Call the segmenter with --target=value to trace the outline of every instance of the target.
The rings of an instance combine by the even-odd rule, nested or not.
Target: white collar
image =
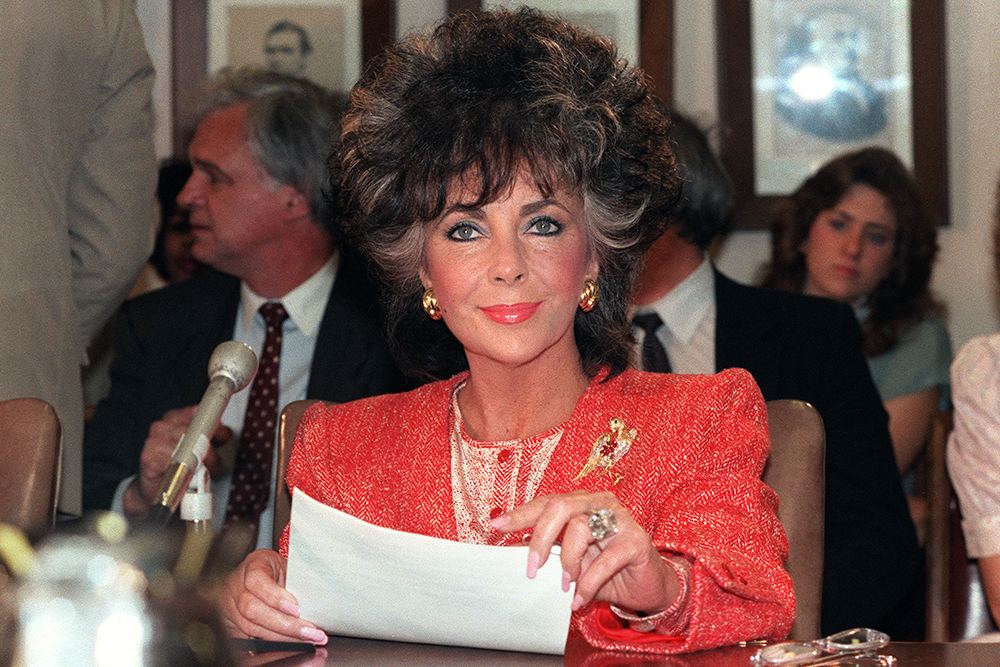
[[[304,335],[311,337],[318,331],[335,278],[339,262],[339,252],[335,250],[329,260],[312,276],[277,300],[285,307],[290,319]],[[247,330],[259,309],[264,303],[275,300],[262,297],[251,290],[245,282],[241,282],[241,317]]]
[[[715,298],[714,286],[715,280],[711,262],[706,255],[699,266],[681,282],[655,303],[650,306],[660,317],[674,337],[685,344],[690,343],[699,324],[713,307]]]

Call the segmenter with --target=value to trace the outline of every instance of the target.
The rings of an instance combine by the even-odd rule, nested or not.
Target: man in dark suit
[[[215,81],[188,151],[194,172],[178,197],[179,205],[190,210],[194,256],[214,268],[208,273],[129,301],[120,314],[110,393],[98,406],[85,434],[84,497],[86,509],[114,507],[139,520],[149,509],[173,449],[189,423],[208,384],[208,360],[217,344],[232,339],[244,341],[260,355],[265,341],[264,304],[280,304],[288,318],[271,326],[271,336],[280,331],[276,410],[295,399],[312,398],[342,402],[405,388],[406,382],[392,362],[376,317],[376,290],[360,260],[336,246],[326,157],[336,141],[338,107],[326,93],[307,81],[276,73],[245,71],[222,75]],[[235,393],[222,418],[222,424],[238,433],[246,415],[249,390]],[[224,513],[230,481],[223,473],[214,485],[216,520]],[[269,544],[273,479],[266,508],[260,516],[259,544]],[[205,465],[219,473],[219,456],[211,448]],[[228,429],[222,428],[216,434],[224,440]]]
[[[803,399],[816,407],[824,421],[827,448],[826,465],[824,578],[821,618],[822,631],[827,634],[861,625],[887,631],[895,638],[922,638],[923,610],[923,568],[915,530],[906,505],[891,446],[888,421],[861,350],[861,331],[850,307],[832,301],[738,284],[715,270],[705,250],[723,232],[731,203],[731,185],[696,125],[676,115],[672,133],[684,186],[673,223],[649,251],[635,301],[638,313],[656,312],[666,324],[652,334],[665,347],[673,372],[706,373],[738,366],[751,372],[766,399]]]

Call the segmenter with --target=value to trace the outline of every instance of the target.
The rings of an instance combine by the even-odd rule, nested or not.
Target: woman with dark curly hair
[[[940,317],[941,308],[932,298],[929,287],[932,266],[937,250],[935,223],[925,210],[913,179],[899,159],[887,149],[870,147],[835,158],[802,184],[776,213],[772,225],[772,263],[763,283],[768,286],[832,298],[853,305],[862,327],[864,352],[890,419],[890,429],[900,472],[907,472],[917,459],[929,434],[932,416],[942,401],[947,402],[948,372],[951,356],[948,334]]]
[[[716,376],[675,376],[629,371],[632,350],[627,299],[644,250],[661,230],[653,227],[675,199],[677,184],[667,138],[668,122],[637,71],[618,60],[610,42],[532,10],[453,16],[430,36],[412,36],[383,55],[353,89],[337,163],[350,235],[382,271],[390,290],[390,328],[397,354],[411,370],[439,380],[411,392],[336,406],[313,405],[303,418],[289,466],[289,486],[377,526],[470,543],[507,546],[527,542],[527,577],[551,560],[562,569],[563,590],[574,588],[572,627],[595,647],[676,653],[788,633],[794,605],[789,577],[781,568],[788,548],[775,514],[775,496],[759,479],[768,448],[763,400],[748,373],[736,369]],[[255,552],[230,578],[222,608],[233,633],[324,643],[325,633],[299,616],[295,597],[281,586],[286,561],[276,552]]]

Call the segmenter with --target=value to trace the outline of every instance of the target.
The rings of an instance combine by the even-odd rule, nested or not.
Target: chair
[[[941,411],[934,416],[927,448],[927,536],[926,540],[927,570],[926,640],[936,642],[963,641],[997,630],[987,603],[977,562],[968,558],[961,526],[961,517],[957,500],[946,469],[946,447],[953,425],[953,414],[949,411]]]
[[[287,485],[286,476],[289,459],[298,425],[306,408],[318,401],[309,399],[290,402],[282,411],[279,421],[278,450],[275,492],[273,536],[273,548],[277,551],[282,533],[290,518],[291,500],[290,490]]]
[[[17,526],[28,531],[40,531],[52,527],[55,522],[57,500],[59,492],[62,457],[62,431],[59,419],[51,405],[38,398],[20,398],[0,401],[0,456],[4,462],[0,479],[0,520]]]
[[[949,641],[950,596],[949,591],[952,555],[951,525],[952,519],[953,492],[946,470],[946,445],[952,426],[952,412],[940,411],[933,417],[931,431],[926,450],[926,468],[925,472],[927,508],[925,539],[927,584],[926,601],[925,640],[936,642]]]
[[[822,589],[824,542],[825,474],[825,433],[821,417],[813,406],[803,401],[784,399],[766,402],[771,444],[771,451],[761,479],[775,491],[779,499],[778,517],[785,529],[789,544],[789,556],[784,566],[792,578],[796,595],[797,613],[789,637],[795,640],[812,640],[820,637],[820,613]]]

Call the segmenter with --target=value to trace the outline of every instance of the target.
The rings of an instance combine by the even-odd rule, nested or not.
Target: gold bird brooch
[[[636,429],[628,429],[623,419],[619,417],[614,417],[609,422],[610,431],[599,436],[595,442],[586,463],[573,481],[579,480],[595,470],[600,469],[597,477],[606,474],[612,479],[612,483],[616,484],[622,479],[622,475],[617,473],[613,469],[614,465],[628,452],[635,439],[637,433]]]

